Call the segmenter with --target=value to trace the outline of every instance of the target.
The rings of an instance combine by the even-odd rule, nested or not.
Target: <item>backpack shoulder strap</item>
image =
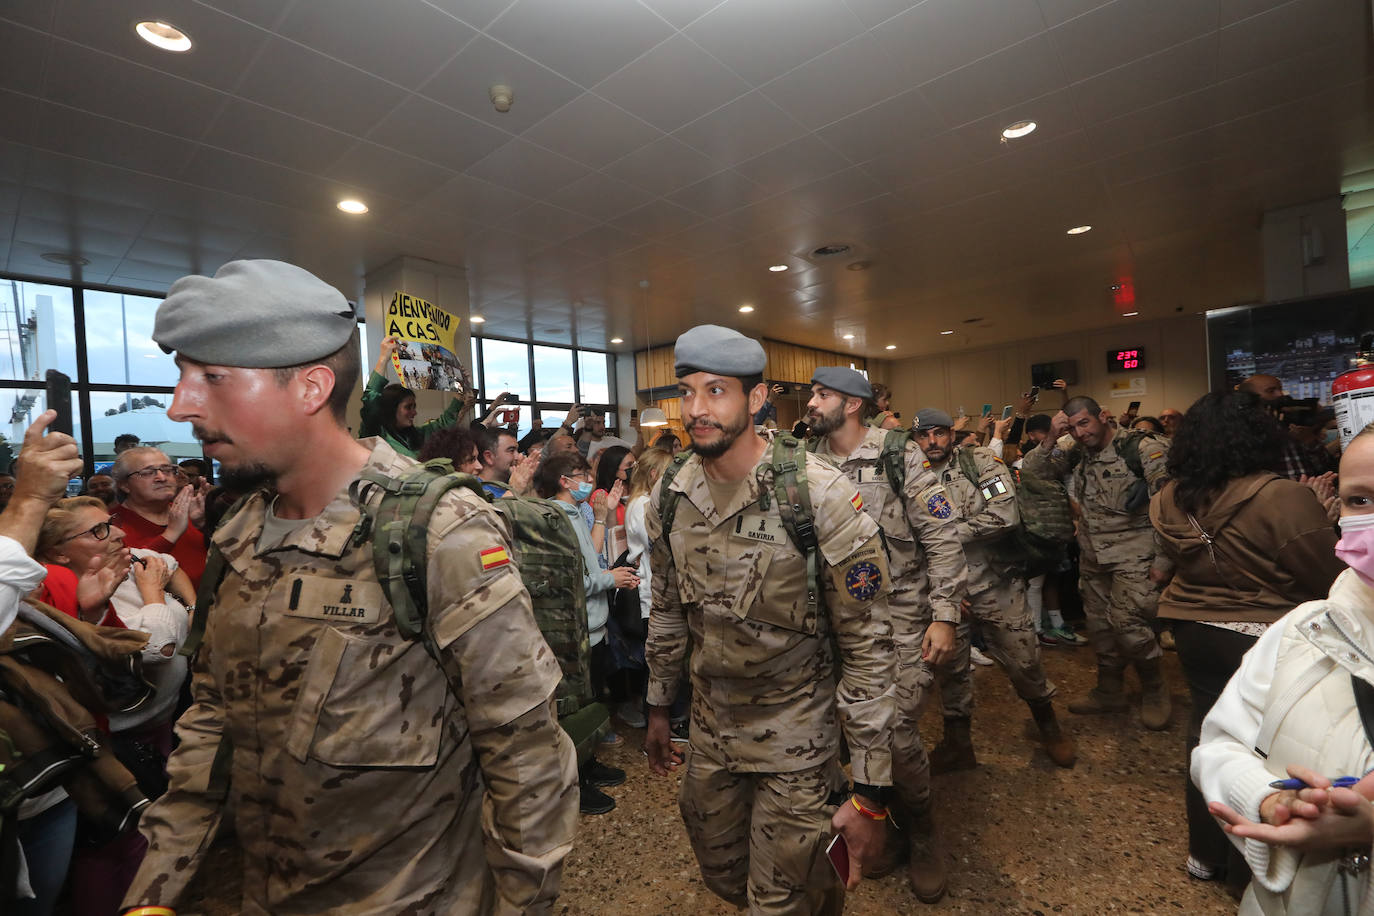
[[[1138,431],[1132,431],[1122,438],[1117,446],[1117,450],[1133,474],[1137,477],[1143,479],[1145,474],[1141,457],[1141,442],[1148,434]]]
[[[809,613],[817,613],[821,603],[819,580],[820,567],[819,548],[805,467],[807,453],[798,440],[789,435],[780,435],[774,439],[771,463],[774,490],[782,522],[793,542],[807,559],[807,600]]]
[[[367,468],[360,475],[360,479],[379,486],[384,492],[374,513],[360,503],[363,513],[371,515],[374,566],[378,581],[392,606],[398,630],[404,638],[422,640],[427,651],[438,661],[440,653],[423,626],[427,608],[427,561],[428,523],[440,499],[451,489],[464,486],[485,501],[490,501],[479,480],[471,475],[455,473],[447,459],[440,459],[409,470],[396,478]]]
[[[683,449],[677,453],[662,474],[660,481],[660,510],[661,536],[665,537],[672,531],[677,505],[682,493],[671,488],[671,483],[693,453],[691,449]]]
[[[957,459],[962,473],[968,480],[976,485],[979,481],[980,474],[975,457],[972,450],[960,446],[957,450]]]
[[[905,473],[905,454],[907,445],[911,439],[910,430],[898,428],[888,431],[885,435],[879,461],[895,494],[904,497]]]

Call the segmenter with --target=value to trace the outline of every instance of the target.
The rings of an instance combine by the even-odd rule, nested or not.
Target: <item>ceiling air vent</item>
[[[847,244],[830,244],[818,247],[811,252],[812,257],[822,258],[840,255],[851,251],[851,246]]]

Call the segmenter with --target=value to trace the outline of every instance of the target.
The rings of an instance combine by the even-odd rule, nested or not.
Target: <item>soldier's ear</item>
[[[767,398],[768,388],[764,383],[761,382],[754,386],[748,394],[748,408],[751,415],[757,413],[762,407]]]

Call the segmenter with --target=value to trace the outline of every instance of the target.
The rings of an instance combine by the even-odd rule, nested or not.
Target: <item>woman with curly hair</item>
[[[1153,499],[1149,512],[1165,551],[1176,564],[1174,576],[1160,598],[1158,616],[1173,619],[1177,650],[1193,701],[1186,746],[1189,756],[1198,744],[1202,721],[1249,650],[1269,626],[1298,604],[1325,596],[1344,566],[1334,553],[1338,535],[1311,488],[1277,475],[1285,437],[1281,427],[1255,396],[1244,391],[1206,394],[1186,412],[1173,439],[1167,463],[1171,480]],[[1233,849],[1209,813],[1201,794],[1189,781],[1185,801],[1189,830],[1188,874],[1205,881],[1224,877],[1233,888],[1243,887],[1250,875],[1243,858]]]

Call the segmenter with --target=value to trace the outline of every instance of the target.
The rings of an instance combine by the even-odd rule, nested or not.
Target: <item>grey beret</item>
[[[952,428],[953,420],[947,412],[934,408],[922,408],[916,412],[914,429],[923,430],[938,427]]]
[[[177,279],[157,311],[152,339],[166,352],[174,352],[201,363],[248,368],[276,368],[292,366],[327,356],[346,344],[356,328],[355,312],[340,292],[300,267],[274,260],[242,260],[225,263],[212,278],[194,275]]]
[[[872,389],[870,381],[857,371],[846,367],[828,366],[817,368],[813,373],[811,382],[848,396],[867,398],[872,398]]]
[[[675,347],[675,373],[678,378],[700,371],[730,376],[745,377],[762,374],[766,364],[766,354],[758,342],[731,329],[714,325],[701,325],[688,330],[678,337]]]

